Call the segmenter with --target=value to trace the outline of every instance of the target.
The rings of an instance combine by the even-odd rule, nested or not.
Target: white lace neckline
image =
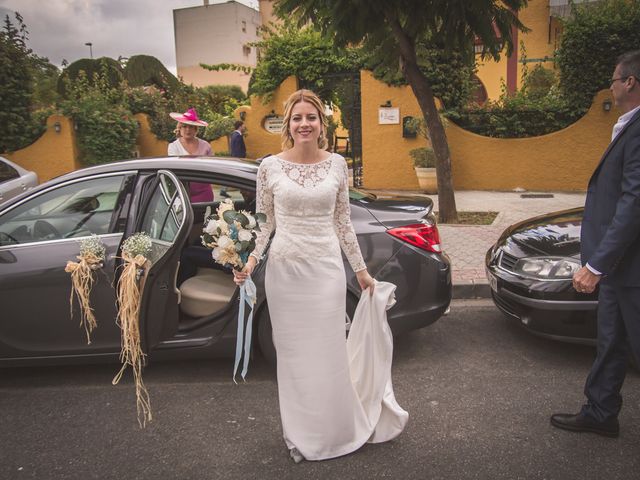
[[[334,153],[330,153],[330,155],[325,159],[316,162],[310,163],[303,163],[295,162],[283,159],[283,158],[277,155],[272,155],[276,158],[282,162],[293,165],[298,166],[314,166],[319,165],[330,160],[334,155]]]
[[[312,187],[316,187],[326,179],[331,169],[332,165],[333,153],[326,159],[312,163],[298,163],[285,160],[277,156],[281,170],[288,178],[297,184],[305,188]]]

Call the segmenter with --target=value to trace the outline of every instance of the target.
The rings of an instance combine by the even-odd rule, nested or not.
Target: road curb
[[[452,299],[466,299],[487,298],[491,298],[491,289],[487,282],[476,282],[472,280],[470,283],[466,283],[454,284],[452,290]]]

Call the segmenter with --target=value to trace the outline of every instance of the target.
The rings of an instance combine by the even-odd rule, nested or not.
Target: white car
[[[4,157],[0,157],[0,204],[7,200],[16,196],[25,191],[29,190],[38,185],[38,178],[35,172],[29,171],[11,162]]]

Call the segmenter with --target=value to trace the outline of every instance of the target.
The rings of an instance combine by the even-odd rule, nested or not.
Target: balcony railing
[[[555,17],[565,18],[571,15],[571,6],[569,0],[549,0],[550,16]],[[589,3],[594,3],[599,0],[574,0],[573,2],[574,4]]]

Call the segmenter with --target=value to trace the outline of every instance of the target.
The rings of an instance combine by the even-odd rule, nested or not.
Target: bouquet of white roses
[[[266,216],[261,213],[252,214],[244,210],[236,211],[232,199],[225,199],[219,206],[216,213],[212,214],[207,210],[201,238],[203,245],[212,248],[212,257],[219,264],[239,270],[243,268],[255,246],[256,232],[260,230],[259,224],[266,222]]]
[[[266,222],[266,216],[261,213],[252,214],[246,211],[236,211],[232,199],[225,199],[219,206],[216,213],[212,215],[209,209],[206,211],[202,237],[202,244],[212,249],[212,257],[219,264],[241,270],[247,262],[250,254],[255,249],[256,231],[260,231],[259,224]],[[250,276],[240,287],[240,300],[236,341],[236,351],[233,375],[234,382],[241,358],[244,357],[243,367],[241,374],[243,381],[247,372],[250,353],[253,318],[253,307],[256,301],[256,287]],[[245,303],[250,307],[248,317],[245,321]]]

